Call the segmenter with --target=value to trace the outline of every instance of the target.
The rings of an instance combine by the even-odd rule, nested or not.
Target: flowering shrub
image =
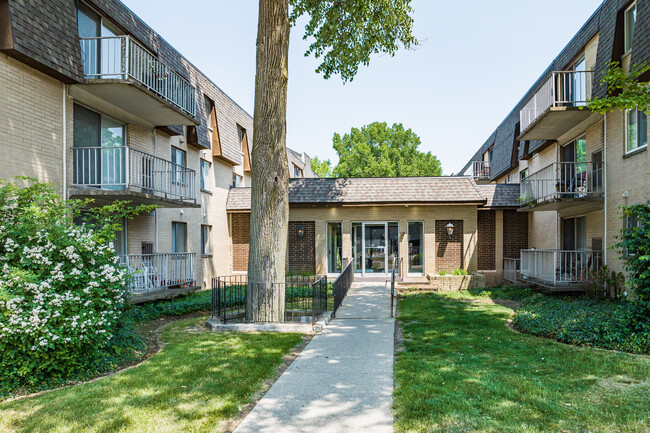
[[[53,380],[70,378],[97,368],[111,343],[125,308],[126,269],[120,266],[111,242],[121,219],[146,209],[141,208],[128,209],[123,202],[90,211],[93,223],[74,224],[72,219],[81,215],[81,209],[89,202],[65,202],[60,200],[50,184],[34,183],[22,188],[0,180],[0,391],[23,386],[36,386]]]

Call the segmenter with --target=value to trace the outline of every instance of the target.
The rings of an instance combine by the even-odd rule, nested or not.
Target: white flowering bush
[[[74,203],[61,201],[50,185],[35,182],[23,188],[0,180],[0,391],[24,386],[33,387],[59,379],[71,378],[95,369],[105,355],[125,309],[127,276],[126,269],[120,266],[111,242],[120,219],[144,209],[138,208],[129,210],[122,202],[102,208],[94,208],[91,212],[93,223],[73,224],[73,218],[80,215],[80,209],[90,203]]]

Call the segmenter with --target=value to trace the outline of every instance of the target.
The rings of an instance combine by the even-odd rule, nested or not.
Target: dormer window
[[[303,170],[296,165],[294,163],[293,169],[294,168],[293,178],[302,178],[303,176]]]
[[[636,23],[637,5],[635,1],[625,12],[624,19],[624,45],[625,53],[629,53],[631,51],[635,26]]]

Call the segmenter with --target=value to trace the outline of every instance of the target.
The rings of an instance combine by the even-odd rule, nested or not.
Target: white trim
[[[639,112],[638,108],[632,109],[636,111],[637,119],[636,118],[637,125],[637,129],[636,146],[632,149],[628,149],[628,144],[629,120],[629,115],[632,110],[630,109],[624,110],[625,125],[624,146],[624,155],[632,154],[636,152],[640,149],[646,148],[648,144],[647,141],[648,128],[647,127],[647,120],[646,121],[646,144],[639,146]],[[646,114],[646,119],[648,118]]]

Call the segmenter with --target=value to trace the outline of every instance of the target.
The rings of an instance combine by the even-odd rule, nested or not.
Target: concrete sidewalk
[[[236,433],[261,433],[330,432],[335,433],[356,432],[392,432],[393,345],[394,319],[390,319],[390,287],[384,283],[354,283],[337,316],[325,329],[323,333],[317,334],[237,428]]]

